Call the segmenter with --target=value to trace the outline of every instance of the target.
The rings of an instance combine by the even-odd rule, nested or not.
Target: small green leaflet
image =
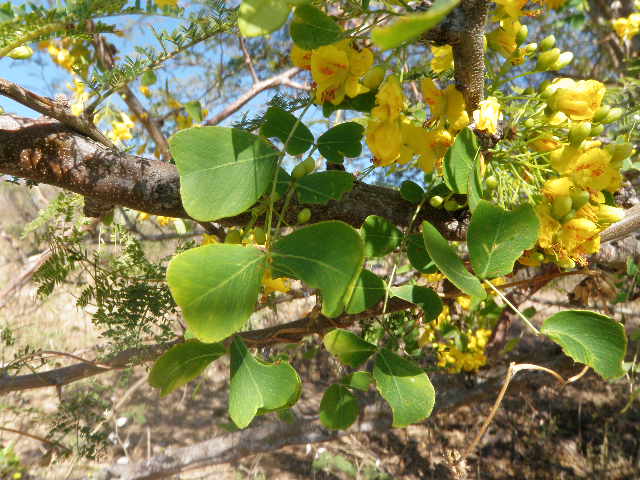
[[[223,344],[217,343],[209,344],[200,342],[196,340],[190,340],[174,346],[157,359],[149,375],[149,382],[151,386],[161,389],[160,396],[165,396],[199,376],[209,364],[225,354],[226,350]]]
[[[594,312],[581,310],[568,310],[557,313],[546,319],[540,331],[562,347],[563,351],[575,361],[589,366],[606,380],[617,378],[624,374],[623,363],[627,346],[627,340],[623,325],[608,317]]]
[[[351,298],[346,309],[346,314],[353,314],[360,313],[372,307],[384,298],[386,290],[385,282],[379,277],[367,269],[362,269]]]
[[[479,150],[475,135],[471,129],[467,127],[458,133],[454,143],[449,149],[446,154],[443,163],[443,174],[446,185],[454,192],[460,194],[468,194],[469,180],[473,173],[474,163]]]
[[[326,349],[340,360],[344,364],[356,368],[363,364],[376,350],[376,346],[371,344],[348,330],[340,329],[335,329],[325,335],[323,341]]]
[[[343,163],[344,157],[354,158],[359,156],[362,151],[362,138],[364,131],[364,127],[358,123],[352,122],[346,122],[333,127],[328,130],[319,137],[317,141],[317,145],[320,152],[329,162],[338,163]]]
[[[238,11],[238,24],[241,34],[246,37],[252,37],[265,35],[280,28],[286,21],[289,15],[290,7],[287,1],[283,0],[243,0]]]
[[[394,250],[399,246],[402,240],[402,233],[396,226],[383,217],[374,215],[370,215],[365,220],[360,229],[360,233],[364,241],[365,253],[365,257],[382,257]]]
[[[424,321],[430,321],[436,319],[443,309],[443,304],[441,299],[433,289],[415,285],[402,285],[404,286],[394,287],[391,290],[392,295],[417,305],[424,311]]]
[[[412,40],[431,29],[441,22],[447,14],[457,6],[460,0],[437,0],[427,11],[419,13],[407,14],[399,18],[389,25],[381,27],[377,27],[373,29],[371,37],[374,44],[384,50],[392,49]]]
[[[424,191],[419,185],[412,181],[407,180],[401,183],[400,189],[400,193],[402,198],[414,204],[419,204],[423,199],[424,195]]]
[[[279,153],[270,143],[244,130],[221,127],[194,127],[177,132],[169,139],[170,149],[180,175],[180,193],[185,210],[195,219],[202,221],[211,221],[239,214],[251,207],[265,192],[273,178]]]
[[[505,210],[482,199],[473,213],[467,236],[468,247],[473,268],[479,278],[492,278],[508,274],[512,272],[515,261],[522,255],[523,251],[533,247],[537,241],[540,224],[537,216],[532,206],[524,205],[512,211]]]
[[[261,135],[268,138],[276,137],[284,144],[289,140],[287,145],[286,152],[291,155],[300,155],[309,149],[314,142],[314,138],[308,127],[297,119],[294,115],[278,107],[271,106],[266,112],[264,118],[264,122],[260,131]]]
[[[266,258],[263,252],[254,247],[226,244],[213,244],[190,249],[179,254],[170,261],[167,271],[167,280],[171,292],[182,312],[190,331],[200,340],[206,342],[216,342],[224,339],[241,328],[253,312],[260,288],[266,262]]]
[[[326,221],[301,228],[275,242],[272,251],[272,274],[274,278],[285,277],[299,279],[312,288],[319,288],[323,296],[322,313],[327,316],[334,317],[342,313],[352,294],[364,262],[362,238],[354,228],[340,221]]]
[[[229,391],[229,414],[234,423],[240,428],[244,428],[248,426],[256,415],[287,408],[295,404],[301,394],[301,381],[297,373],[292,366],[285,362],[269,364],[258,360],[252,356],[240,338],[236,336],[230,346],[231,368],[231,377]]]
[[[340,383],[345,386],[363,391],[368,391],[370,387],[375,381],[371,374],[365,371],[358,371],[343,377],[340,381]]]
[[[331,200],[340,200],[344,194],[352,190],[354,182],[354,178],[352,174],[342,171],[330,170],[306,175],[299,179],[296,185],[296,189],[300,203],[315,204],[326,204]]]
[[[433,225],[426,221],[423,224],[423,234],[424,244],[428,254],[435,263],[440,271],[457,287],[465,293],[474,297],[481,299],[486,298],[486,292],[478,279],[465,268],[463,263],[454,250]]]
[[[294,43],[301,48],[307,50],[311,50],[319,47],[337,42],[343,38],[343,34],[341,28],[335,21],[320,10],[310,5],[303,5],[296,8],[294,17],[290,27],[290,34]]]
[[[418,422],[428,417],[432,412],[435,402],[435,391],[426,373],[414,363],[395,354],[388,350],[383,348],[378,353],[374,367],[373,373],[378,391],[391,407],[393,414],[393,427],[401,427]]]
[[[438,272],[435,264],[429,256],[425,248],[423,237],[419,234],[410,234],[407,240],[407,256],[412,266],[421,273],[430,274]]]
[[[469,208],[472,213],[474,212],[478,204],[482,199],[483,195],[481,177],[481,157],[478,157],[478,159],[475,163],[475,165],[468,179],[468,200]]]
[[[195,123],[200,123],[204,120],[202,107],[199,101],[191,101],[184,104],[185,109],[192,118]]]
[[[356,397],[345,387],[338,384],[332,384],[325,392],[322,398],[320,406],[320,421],[326,428],[333,429],[345,429],[352,425],[358,417],[360,409]]]

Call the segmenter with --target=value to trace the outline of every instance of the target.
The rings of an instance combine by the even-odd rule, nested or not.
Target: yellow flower
[[[573,187],[574,189],[574,183],[567,177],[560,177],[547,180],[544,185],[543,190],[543,194],[551,200],[552,200],[558,197],[569,196],[571,193]]]
[[[311,70],[311,57],[313,52],[310,50],[305,50],[294,44],[291,51],[291,60],[294,66],[307,70]]]
[[[500,6],[500,13],[503,13],[512,18],[516,19],[519,17],[524,15],[523,9],[527,2],[527,0],[496,0],[495,3]]]
[[[502,118],[502,114],[500,110],[500,105],[498,101],[495,97],[488,97],[487,99],[480,102],[478,109],[473,112],[473,117],[477,129],[486,131],[491,134],[497,133],[498,123]]]
[[[433,45],[430,47],[434,57],[431,61],[431,68],[435,73],[439,73],[450,70],[454,67],[453,58],[453,51],[451,45],[437,46]]]
[[[176,7],[178,2],[178,0],[156,0],[156,4],[160,7]]]
[[[621,39],[629,40],[631,39],[640,32],[640,13],[633,13],[627,17],[617,18],[612,21],[613,27],[616,32]]]
[[[456,297],[457,302],[463,310],[469,310],[469,309],[471,305],[471,297],[465,295]]]
[[[73,101],[71,105],[71,110],[72,114],[76,116],[80,116],[84,111],[84,107],[89,98],[89,93],[86,91],[84,83],[78,78],[74,76],[73,80],[73,84],[67,82],[67,86],[74,94]]]
[[[139,88],[139,90],[145,97],[150,98],[151,96],[151,91],[148,85],[140,85]]]
[[[112,129],[107,136],[114,142],[118,141],[129,140],[133,138],[131,132],[131,130],[135,125],[131,118],[124,112],[120,112],[121,121],[113,120],[111,123]]]
[[[605,86],[600,82],[593,80],[584,80],[576,81],[566,78],[561,78],[553,81],[550,87],[552,94],[548,101],[549,107],[554,110],[561,111],[567,115],[573,120],[591,120],[595,112],[600,106],[606,90]]]
[[[151,214],[144,212],[140,212],[138,218],[140,221],[144,221],[150,219],[151,215]]]
[[[433,122],[441,121],[445,124],[442,127],[456,133],[469,124],[469,118],[466,111],[464,99],[461,92],[452,85],[449,85],[445,90],[440,90],[432,79],[426,78],[422,80],[422,91],[425,102],[429,105]]]
[[[372,110],[366,133],[367,144],[374,155],[374,161],[376,165],[383,166],[389,165],[399,158],[403,144],[401,132],[401,113],[404,107],[404,95],[399,81],[396,76],[390,76],[383,84],[376,95],[376,106]]]
[[[201,243],[202,245],[215,244],[220,242],[219,238],[215,235],[203,234],[203,238]]]
[[[157,216],[156,219],[157,223],[162,226],[166,226],[170,224],[173,219],[172,217],[161,216]]]
[[[538,239],[538,244],[544,249],[552,249],[554,245],[554,235],[560,230],[561,225],[551,214],[549,203],[544,203],[536,205],[535,210],[540,222],[540,229]]]
[[[557,9],[563,6],[566,1],[567,0],[539,0],[541,4],[542,3],[548,7],[552,9]]]
[[[595,223],[585,218],[574,218],[565,223],[562,227],[562,229],[558,236],[562,247],[570,254],[578,247],[591,239],[598,234],[598,228]],[[584,253],[596,253],[594,252],[581,252]]]
[[[553,136],[550,134],[546,134],[539,137],[529,143],[532,149],[538,152],[548,152],[553,151],[563,146],[562,145],[557,137]]]
[[[521,23],[517,19],[507,19],[500,21],[500,27],[493,31],[487,35],[487,41],[489,46],[506,58],[510,58],[517,48],[516,37],[521,27]]]
[[[431,173],[436,167],[440,167],[443,159],[448,149],[454,142],[454,138],[449,131],[442,129],[437,129],[425,133],[426,146],[416,152],[421,156],[418,159],[418,167],[422,169],[425,173]]]
[[[600,148],[592,148],[578,156],[568,168],[567,173],[577,186],[594,190],[606,190],[614,192],[619,188],[622,180],[619,170],[615,168],[611,165],[611,155],[606,151]]]
[[[268,268],[263,275],[262,284],[264,288],[264,294],[267,295],[273,292],[277,291],[283,293],[290,291],[289,280],[281,278],[273,279],[271,275],[271,272]]]
[[[182,114],[178,114],[175,119],[177,128],[180,130],[182,129],[189,128],[193,125],[193,119],[189,116],[184,115]]]

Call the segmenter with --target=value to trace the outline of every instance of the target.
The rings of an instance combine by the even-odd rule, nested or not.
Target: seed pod
[[[311,217],[311,213],[310,209],[306,208],[304,208],[298,213],[297,218],[298,223],[301,224],[307,223],[309,221]]]

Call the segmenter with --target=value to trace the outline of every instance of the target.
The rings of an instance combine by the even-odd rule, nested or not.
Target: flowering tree
[[[79,298],[79,306],[95,305],[94,321],[111,343],[111,353],[97,363],[22,374],[28,363],[17,362],[0,378],[0,392],[64,384],[114,368],[154,360],[148,381],[165,396],[199,376],[213,362],[226,355],[230,361],[228,415],[238,428],[247,428],[256,416],[293,407],[301,394],[301,378],[285,357],[263,358],[255,348],[300,342],[317,333],[325,349],[347,368],[324,393],[318,417],[326,429],[348,429],[360,415],[358,391],[376,390],[391,408],[394,426],[405,426],[428,418],[438,400],[430,374],[474,372],[488,364],[488,344],[498,351],[505,346],[504,325],[516,315],[532,335],[558,343],[567,356],[609,380],[622,376],[627,343],[622,323],[588,310],[564,310],[535,325],[517,306],[552,279],[583,272],[603,243],[630,235],[639,224],[633,207],[635,192],[620,193],[626,173],[634,170],[635,111],[624,107],[638,97],[638,83],[625,75],[637,68],[638,15],[625,3],[618,12],[575,1],[441,0],[434,2],[312,2],[305,0],[245,0],[235,7],[219,2],[185,5],[174,1],[112,2],[85,0],[54,8],[5,4],[0,8],[0,62],[52,61],[70,74],[67,95],[53,99],[0,77],[0,94],[44,115],[34,120],[9,113],[0,116],[0,173],[26,186],[37,181],[67,190],[43,214],[34,228],[48,224],[52,249],[36,276],[42,295],[104,254],[83,247],[88,217],[97,218],[105,232],[125,238],[123,251],[110,258]],[[591,62],[557,46],[555,35],[542,36],[540,26],[564,20],[606,24],[607,45],[615,52],[592,66],[599,78],[586,78]],[[110,36],[121,32],[117,16],[164,16],[180,23],[174,31],[155,32],[158,47],[143,46],[132,57],[119,58]],[[144,219],[198,241],[181,243],[168,262],[150,263],[132,233]],[[312,293],[317,300],[309,314],[258,330],[246,327],[255,311]],[[200,87],[213,82],[221,93],[213,100],[180,83],[187,75],[186,59],[196,60],[208,78],[189,81]],[[266,106],[256,116],[245,105],[258,96]],[[206,50],[217,46],[230,77]],[[588,55],[602,55],[596,44],[587,47]],[[240,56],[221,52],[238,44]],[[525,366],[511,366],[506,381]],[[235,126],[218,126],[233,117]],[[613,65],[607,75],[596,69]]]

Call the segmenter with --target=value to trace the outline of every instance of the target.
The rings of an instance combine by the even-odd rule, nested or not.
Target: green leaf
[[[332,384],[325,392],[321,400],[319,417],[322,424],[327,428],[336,430],[345,429],[352,425],[358,417],[360,410],[357,400],[353,394],[344,386],[337,384]]]
[[[309,149],[314,141],[313,135],[307,126],[301,122],[292,114],[278,107],[270,107],[265,114],[264,119],[264,123],[261,128],[260,133],[265,137],[270,138],[274,137],[279,139],[284,145],[289,138],[289,142],[287,145],[286,152],[291,155],[300,155]]]
[[[360,229],[360,233],[364,241],[364,253],[366,257],[382,257],[394,250],[400,245],[402,238],[402,233],[396,226],[383,217],[373,215],[369,215],[365,220]]]
[[[362,151],[362,138],[364,131],[364,127],[358,123],[352,122],[347,122],[338,125],[328,130],[319,137],[317,141],[317,145],[320,152],[329,162],[338,163],[343,163],[344,157],[354,158],[359,156]]]
[[[401,427],[418,422],[428,417],[432,412],[435,402],[435,391],[426,373],[414,363],[383,348],[377,355],[373,373],[378,391],[391,407],[393,414],[393,427]]]
[[[294,43],[301,48],[307,50],[311,50],[319,47],[337,42],[343,38],[343,34],[341,28],[335,21],[320,10],[310,5],[303,5],[296,8],[294,17],[290,27],[290,34]]]
[[[606,316],[589,311],[577,310],[568,310],[557,313],[546,319],[540,331],[562,347],[563,351],[575,361],[589,366],[605,379],[612,379],[624,375],[623,362],[626,353],[627,343],[624,327],[618,322]]]
[[[363,269],[360,274],[351,298],[346,309],[346,313],[351,314],[360,313],[374,306],[385,296],[386,288],[384,281],[369,270]]]
[[[472,265],[476,274],[481,278],[492,278],[510,273],[513,269],[515,261],[522,255],[523,251],[532,248],[537,241],[540,224],[532,205],[524,205],[512,211],[505,210],[482,199],[478,204],[472,216],[467,236],[468,246]]]
[[[365,362],[376,350],[376,346],[364,340],[350,331],[342,329],[335,329],[325,335],[323,341],[326,349],[340,360],[344,364],[356,368]]]
[[[407,240],[407,256],[412,266],[419,272],[427,274],[432,274],[437,272],[437,267],[427,253],[422,235],[418,234],[411,234]]]
[[[483,194],[482,190],[481,175],[481,162],[476,160],[475,166],[469,176],[468,181],[468,202],[470,211],[473,213],[476,208],[478,204],[482,199]]]
[[[296,184],[298,196],[301,203],[314,204],[326,204],[331,200],[340,200],[344,194],[348,192],[353,188],[354,178],[352,174],[341,171],[331,170],[311,174],[303,176]]]
[[[253,205],[269,186],[273,177],[279,152],[264,140],[244,130],[213,126],[209,127],[196,127],[179,131],[169,140],[171,152],[180,175],[180,193],[185,210],[192,217],[201,221],[211,221],[241,213]]]
[[[240,428],[244,428],[248,426],[256,415],[287,408],[295,404],[301,394],[301,381],[295,369],[289,364],[284,362],[271,364],[260,361],[250,354],[240,337],[235,337],[230,347],[231,367],[231,377],[229,391],[229,414],[234,423]]]
[[[383,50],[395,48],[405,43],[415,39],[422,34],[431,29],[441,22],[447,14],[457,6],[460,0],[437,0],[427,11],[419,13],[407,14],[401,17],[388,26],[373,28],[371,36],[373,43]]]
[[[422,200],[424,196],[424,191],[419,185],[412,181],[407,180],[401,183],[400,189],[400,193],[403,199],[415,204],[419,204]]]
[[[391,290],[392,295],[413,303],[420,307],[424,313],[424,321],[430,321],[436,319],[440,314],[442,312],[443,306],[441,299],[434,290],[430,288],[412,285],[405,285],[398,287],[393,287]]]
[[[365,371],[357,371],[342,378],[339,382],[343,385],[363,391],[368,391],[370,387],[375,381],[371,374]]]
[[[280,28],[286,21],[289,15],[290,9],[288,2],[281,0],[243,0],[238,11],[238,24],[240,31],[243,36],[250,37],[265,35]]]
[[[319,288],[323,297],[322,313],[327,316],[334,317],[342,313],[353,292],[363,264],[363,243],[358,232],[345,223],[337,221],[327,221],[301,228],[279,240],[273,247],[273,270],[272,274],[274,278],[283,276],[301,280],[312,288]]]
[[[223,344],[217,343],[203,343],[196,340],[191,340],[174,346],[157,359],[149,375],[149,382],[151,386],[161,389],[160,396],[165,396],[199,376],[209,364],[225,354],[226,350]]]
[[[486,298],[486,292],[478,279],[465,268],[463,263],[454,250],[433,225],[426,221],[423,224],[423,240],[428,254],[435,263],[438,268],[454,285],[467,294],[482,299]]]
[[[190,330],[198,339],[207,342],[216,342],[222,340],[241,328],[253,312],[259,291],[266,261],[265,254],[256,248],[227,244],[212,244],[188,250],[175,256],[168,265],[167,280],[172,294],[180,308]]]
[[[195,123],[201,123],[204,118],[202,109],[201,105],[199,101],[191,101],[184,104],[185,109],[192,118]]]
[[[322,107],[324,117],[329,117],[334,112],[338,110],[353,110],[361,112],[370,112],[375,105],[377,90],[372,90],[352,98],[347,96],[339,105],[334,105],[329,102],[325,102]]]
[[[446,185],[454,192],[460,194],[468,194],[469,177],[473,171],[475,158],[479,149],[475,135],[471,129],[467,127],[460,132],[456,137],[454,144],[450,147],[445,156],[443,164],[443,174]]]

